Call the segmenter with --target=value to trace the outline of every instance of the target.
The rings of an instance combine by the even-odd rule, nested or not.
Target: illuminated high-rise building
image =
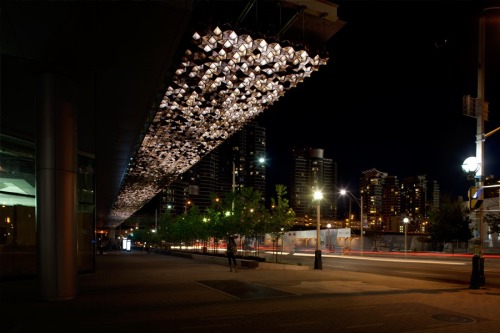
[[[180,176],[175,182],[163,189],[160,201],[163,214],[168,210],[175,214],[181,214],[193,204],[202,210],[210,206],[213,196],[222,198],[234,190],[238,191],[243,187],[251,187],[262,194],[261,200],[264,204],[266,197],[266,167],[265,163],[266,149],[266,133],[265,128],[259,125],[257,121],[251,121],[225,142],[220,145],[191,168]]]
[[[381,232],[402,232],[402,219],[405,217],[409,218],[410,222],[408,226],[409,231],[422,233],[427,231],[426,227],[427,223],[428,213],[432,208],[439,208],[439,199],[440,195],[439,184],[435,181],[428,181],[426,175],[413,176],[404,178],[400,183],[396,176],[392,176],[387,173],[374,169],[363,171],[360,180],[360,185],[364,201],[364,210],[367,217],[368,229]]]
[[[321,202],[321,224],[325,225],[336,218],[337,206],[336,201],[337,195],[335,191],[337,176],[337,170],[336,163],[331,159],[324,157],[324,149],[319,149],[306,148],[304,149],[294,149],[292,153],[292,166],[291,177],[290,200],[290,205],[296,214],[296,224],[313,225],[315,221],[317,203],[313,201],[313,195],[314,191],[319,190],[323,193],[323,199]]]

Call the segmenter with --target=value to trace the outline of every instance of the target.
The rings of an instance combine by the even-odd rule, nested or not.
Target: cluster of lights
[[[127,219],[179,175],[186,171],[225,140],[284,95],[286,91],[296,86],[327,62],[328,58],[316,55],[312,58],[305,49],[296,50],[292,45],[283,45],[260,38],[255,39],[247,34],[238,35],[235,31],[216,28],[205,36],[195,33],[192,37],[193,46],[186,51],[169,87],[166,92],[136,154],[130,163],[119,194],[111,210],[109,223],[116,226]]]

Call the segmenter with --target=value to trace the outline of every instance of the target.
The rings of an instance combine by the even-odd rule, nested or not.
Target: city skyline
[[[330,56],[329,64],[311,76],[307,81],[258,117],[266,127],[267,137],[268,182],[287,183],[287,161],[294,146],[325,149],[325,157],[333,159],[338,168],[338,186],[355,192],[359,191],[359,179],[363,171],[373,168],[401,178],[422,175],[439,183],[443,194],[466,197],[470,184],[460,166],[466,158],[475,155],[476,143],[476,119],[462,114],[462,99],[464,95],[476,96],[477,70],[475,62],[478,44],[478,20],[480,9],[492,3],[465,1],[445,1],[441,2],[419,1],[398,3],[394,1],[381,2],[337,1],[339,5],[339,17],[347,23],[330,41],[327,46]],[[488,19],[486,27],[486,100],[489,104],[489,120],[485,124],[485,134],[500,125],[498,97],[493,94],[498,83],[498,49],[487,42],[497,37],[498,23]],[[498,175],[499,162],[494,154],[500,143],[500,134],[489,137],[485,144],[485,175]]]

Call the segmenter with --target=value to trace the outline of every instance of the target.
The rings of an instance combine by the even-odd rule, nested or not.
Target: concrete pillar
[[[40,74],[37,122],[36,159],[36,186],[37,194],[36,198],[37,242],[37,274],[39,299],[49,301],[57,301],[74,299],[77,295],[77,225],[76,221],[77,201],[77,115],[75,106],[77,89],[73,82],[59,75],[52,73]]]

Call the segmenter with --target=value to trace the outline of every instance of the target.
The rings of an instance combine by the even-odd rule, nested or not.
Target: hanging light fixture
[[[297,35],[297,28],[310,39],[324,43],[326,35],[331,36],[345,24],[337,18],[337,5],[318,1],[309,1],[306,8],[301,0],[286,0],[280,7],[280,30],[272,37],[250,33],[242,28],[241,34],[229,25],[214,28],[205,33],[193,32],[190,45],[185,51],[170,83],[153,113],[152,120],[126,170],[117,196],[109,214],[107,224],[116,226],[127,219],[170,183],[250,121],[307,78],[329,61],[326,52],[311,54],[304,45],[291,42],[285,35],[290,31],[290,36]],[[293,13],[285,24],[281,24],[281,10]],[[252,6],[251,3],[235,23],[239,25]],[[321,33],[316,29],[318,19],[324,20]],[[302,21],[295,21],[300,13]]]

